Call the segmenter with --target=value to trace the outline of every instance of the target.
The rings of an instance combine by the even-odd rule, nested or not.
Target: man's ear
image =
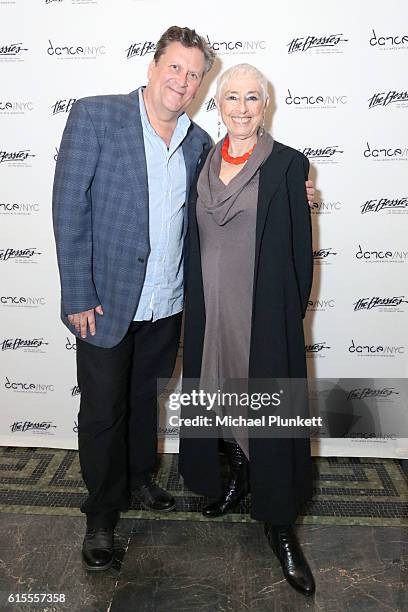
[[[154,59],[152,59],[148,66],[147,74],[148,80],[150,80],[152,75],[153,70],[156,64]]]

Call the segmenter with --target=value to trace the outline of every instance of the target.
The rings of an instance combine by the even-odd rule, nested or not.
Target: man
[[[87,528],[82,551],[85,567],[90,570],[105,570],[111,565],[113,554],[113,531],[121,510],[128,509],[130,492],[134,492],[144,509],[170,512],[175,506],[174,499],[150,480],[156,457],[157,433],[157,378],[170,378],[174,366],[179,339],[183,304],[183,243],[186,232],[186,201],[200,159],[211,146],[211,138],[184,113],[214,61],[214,54],[204,39],[193,30],[172,26],[161,36],[148,69],[148,85],[127,95],[99,96],[78,100],[71,110],[60,146],[53,191],[53,219],[61,281],[62,320],[77,337],[77,370],[81,399],[78,421],[80,465],[89,496],[80,509],[87,515]]]

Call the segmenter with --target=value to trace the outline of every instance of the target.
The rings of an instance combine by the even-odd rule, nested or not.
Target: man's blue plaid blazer
[[[61,285],[61,318],[72,333],[76,333],[66,316],[102,305],[104,316],[96,315],[96,335],[92,337],[88,334],[87,341],[100,347],[112,347],[118,344],[125,334],[134,316],[140,297],[150,250],[148,218],[148,181],[137,90],[127,95],[105,95],[80,99],[73,105],[62,137],[55,173],[53,193],[53,218]],[[201,157],[211,145],[209,135],[193,122],[182,145],[186,168],[187,181],[186,202]]]

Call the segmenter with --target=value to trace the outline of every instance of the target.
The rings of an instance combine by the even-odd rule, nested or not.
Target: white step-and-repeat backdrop
[[[51,220],[51,188],[61,135],[73,101],[86,95],[128,92],[145,83],[147,67],[153,56],[154,43],[170,24],[193,27],[208,39],[218,55],[217,65],[206,78],[191,114],[198,123],[217,139],[217,113],[214,106],[215,77],[223,69],[239,62],[251,62],[264,72],[272,84],[269,126],[276,138],[301,150],[309,157],[317,192],[312,212],[315,255],[314,287],[305,324],[309,373],[312,378],[331,377],[341,388],[343,380],[357,379],[350,396],[372,410],[402,411],[398,380],[408,377],[408,2],[404,0],[358,0],[350,5],[344,0],[272,3],[266,0],[235,3],[147,0],[0,0],[0,444],[76,448],[77,415],[80,397],[75,374],[75,340],[59,321],[59,284]],[[408,441],[384,430],[376,439],[327,439],[314,442],[314,453],[365,456],[408,457]],[[167,428],[162,415],[166,451],[177,449],[177,431]]]

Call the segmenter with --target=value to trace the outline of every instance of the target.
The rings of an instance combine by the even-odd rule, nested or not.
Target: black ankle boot
[[[247,458],[238,444],[234,442],[225,442],[226,453],[230,469],[230,478],[226,489],[218,499],[208,504],[204,507],[202,512],[205,517],[216,517],[225,514],[241,501],[247,494],[249,490],[249,467]]]
[[[305,558],[294,529],[292,525],[282,526],[271,525],[270,523],[265,523],[265,533],[271,547],[281,564],[284,575],[289,584],[297,590],[307,595],[312,595],[315,591],[315,584],[313,576],[309,566]]]

